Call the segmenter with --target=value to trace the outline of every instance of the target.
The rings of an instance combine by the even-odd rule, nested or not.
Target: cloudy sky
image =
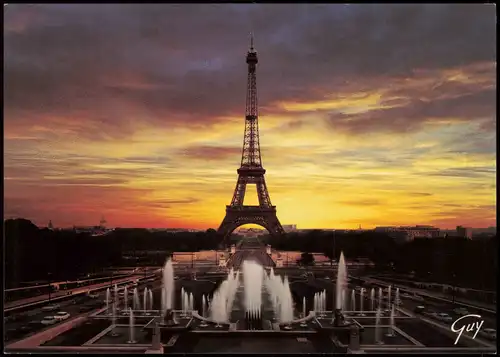
[[[311,228],[430,224],[445,228],[460,225],[479,227],[496,225],[496,17],[494,5],[236,5],[39,5],[11,4],[4,8],[4,113],[5,217],[23,217],[45,226],[50,218],[56,226],[97,224],[103,214],[110,226],[218,228],[234,192],[243,139],[246,78],[246,55],[251,30],[255,35],[255,47],[260,58],[257,73],[262,154],[270,196],[282,224],[296,224],[301,228]],[[246,204],[256,204],[258,197],[247,190]]]

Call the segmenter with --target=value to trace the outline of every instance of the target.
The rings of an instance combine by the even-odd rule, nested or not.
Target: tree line
[[[468,286],[486,290],[496,290],[496,282],[498,258],[496,236],[473,240],[455,237],[439,238],[418,238],[408,242],[398,242],[386,234],[372,231],[339,233],[315,230],[305,234],[295,233],[288,233],[284,238],[274,237],[268,237],[268,243],[277,249],[322,253],[332,259],[338,260],[341,250],[347,259],[355,260],[362,257],[370,259],[375,265],[374,270],[380,272],[391,272],[405,274],[413,274],[416,279]]]
[[[69,231],[50,230],[45,228],[40,229],[28,220],[23,219],[5,220],[5,262],[7,287],[13,287],[23,281],[47,280],[50,272],[50,278],[56,280],[76,279],[82,275],[98,271],[111,266],[130,265],[130,260],[124,260],[124,255],[136,257],[133,264],[163,264],[166,255],[176,251],[184,252],[216,249],[221,248],[221,239],[213,228],[200,232],[176,232],[160,231],[152,232],[145,229],[117,229],[104,236],[93,237],[88,234]],[[347,259],[368,258],[375,263],[375,269],[379,271],[391,271],[403,273],[413,273],[421,279],[449,282],[453,279],[457,282],[485,289],[496,289],[497,255],[497,243],[496,236],[487,239],[473,240],[450,238],[416,239],[410,242],[399,244],[387,235],[372,231],[344,233],[315,230],[304,234],[298,233],[290,233],[280,237],[265,236],[261,240],[270,244],[276,249],[281,250],[322,253],[337,260],[342,250]],[[143,255],[142,251],[157,251],[159,254]]]

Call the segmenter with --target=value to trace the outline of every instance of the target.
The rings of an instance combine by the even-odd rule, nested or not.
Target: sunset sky
[[[270,196],[282,224],[296,224],[301,228],[370,228],[375,226],[429,224],[448,229],[460,225],[479,227],[496,226],[496,17],[494,5],[235,5],[40,5],[10,4],[4,8],[4,218],[24,217],[43,227],[51,220],[56,227],[97,224],[103,214],[111,227],[170,227],[217,228],[233,195],[242,149],[247,69],[245,59],[252,31],[258,56],[257,81],[260,111],[259,121],[263,162]],[[247,191],[246,204],[257,203],[255,190]]]

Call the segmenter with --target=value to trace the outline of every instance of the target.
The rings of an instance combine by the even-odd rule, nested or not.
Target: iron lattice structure
[[[256,75],[256,66],[258,62],[257,54],[253,46],[253,39],[252,37],[250,48],[247,54],[246,61],[248,65],[248,76],[246,102],[245,129],[242,153],[241,166],[237,171],[238,175],[238,179],[231,203],[230,205],[226,206],[226,214],[218,230],[218,232],[226,242],[232,232],[238,227],[245,224],[256,224],[265,228],[273,235],[280,235],[285,233],[277,217],[276,210],[276,206],[272,205],[264,177],[266,170],[263,168],[260,147],[258,120],[258,109]],[[244,201],[247,184],[255,184],[256,186],[259,205],[255,206],[244,205]]]

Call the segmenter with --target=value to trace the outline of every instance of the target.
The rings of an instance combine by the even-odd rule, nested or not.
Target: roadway
[[[458,314],[453,311],[454,307],[447,304],[429,300],[421,301],[415,300],[404,295],[400,295],[402,302],[401,308],[405,310],[415,317],[425,321],[432,324],[439,326],[448,331],[451,331],[451,324],[459,318],[463,316]],[[484,342],[491,344],[496,342],[486,339],[481,331],[487,328],[491,328],[496,330],[496,318],[489,316],[482,316],[481,318],[484,322],[479,333],[476,338],[480,344],[484,344]],[[440,320],[430,313],[446,313],[451,316],[452,320],[447,322]],[[425,306],[426,308],[423,314],[414,313],[414,311],[417,306]],[[464,320],[464,323],[457,326],[458,328],[467,323],[473,323],[471,319]],[[475,332],[464,332],[464,334],[472,337]],[[394,294],[392,298],[394,300]]]
[[[9,343],[19,339],[23,339],[33,334],[55,326],[55,325],[46,326],[40,323],[45,316],[51,316],[55,315],[56,311],[50,312],[43,311],[41,307],[38,307],[22,313],[16,314],[12,317],[4,320],[5,342]],[[74,299],[76,303],[71,300],[58,303],[59,307],[58,311],[64,311],[69,313],[71,318],[90,311],[104,307],[104,298],[92,299],[84,295]],[[56,323],[60,324],[61,322]]]
[[[417,318],[425,319],[429,320],[445,329],[450,330],[453,322],[463,316],[454,312],[454,309],[458,307],[457,305],[453,305],[451,301],[433,299],[419,294],[418,295],[421,299],[415,297],[414,294],[410,294],[400,291],[399,297],[403,304],[398,306]],[[496,314],[480,314],[482,320],[484,320],[481,330],[488,328],[496,329]],[[436,316],[431,315],[431,313],[447,313],[453,319],[449,322],[440,321]],[[414,313],[416,306],[425,306],[425,314]],[[385,307],[387,303],[387,289],[383,289],[383,306]],[[365,307],[369,306],[369,294],[370,288],[367,293],[365,290]],[[394,302],[396,295],[396,289],[392,288],[391,291],[391,301]],[[359,309],[359,288],[356,292],[357,299],[356,305]],[[325,279],[317,279],[325,283],[332,284],[331,280]],[[375,288],[375,301],[378,302],[378,288]],[[356,288],[354,284],[349,283],[349,288]],[[426,292],[427,295],[432,296],[432,293]],[[492,342],[487,340],[482,336],[484,341]],[[469,311],[469,313],[475,313],[475,311]],[[471,321],[464,321],[467,323],[471,323]],[[481,338],[481,331],[478,336]]]
[[[102,290],[97,298],[91,298],[86,295],[77,296],[73,299],[58,302],[57,305],[60,307],[55,311],[48,312],[43,310],[40,306],[21,313],[17,313],[11,317],[4,319],[5,342],[11,343],[17,340],[24,339],[35,334],[54,327],[62,323],[61,321],[53,325],[46,326],[40,323],[47,316],[54,316],[59,310],[70,313],[70,319],[72,319],[95,310],[105,307],[105,292]],[[147,282],[139,284],[138,288],[152,283]],[[131,293],[128,299],[132,299]]]
[[[400,284],[394,284],[383,280],[378,278],[364,277],[357,277],[360,279],[365,281],[369,283],[386,286],[390,285],[394,288],[400,288],[401,292],[405,291],[425,297],[437,299],[451,304],[454,302],[448,297],[450,296],[437,292],[433,292],[423,289],[415,288]],[[487,313],[496,315],[496,306],[493,306],[475,301],[471,301],[460,298],[455,298],[455,305],[462,305],[467,308],[474,309],[478,309],[483,311]]]
[[[8,303],[4,305],[4,311],[10,311],[21,307],[26,305],[40,303],[49,300],[49,295],[51,300],[62,300],[59,298],[65,297],[69,295],[74,295],[89,291],[90,290],[94,290],[108,286],[121,283],[135,279],[144,277],[142,273],[141,275],[134,275],[126,277],[121,279],[113,280],[112,285],[110,281],[97,284],[80,287],[74,289],[59,291],[52,293],[14,301]]]
[[[431,282],[421,282],[396,278],[389,276],[379,275],[374,276],[368,276],[368,278],[377,279],[392,284],[396,287],[398,285],[417,290],[420,289],[425,291],[427,290],[419,288],[415,288],[410,284],[427,284],[436,286],[452,288],[452,285],[448,284],[435,283]],[[488,309],[492,310],[496,310],[496,304],[473,300],[455,296],[455,300],[469,304]],[[447,294],[436,291],[436,293],[433,289],[432,293],[437,296],[447,299],[450,299],[450,293]],[[474,289],[464,288],[467,290],[492,294],[496,292],[488,291],[482,291]],[[458,286],[457,289],[461,289]]]
[[[56,282],[51,282],[50,285],[52,286],[70,284],[78,283],[83,284],[94,281],[103,280],[108,280],[113,279],[112,274],[100,274],[91,278],[72,280],[73,281],[68,280]],[[8,292],[20,290],[27,290],[32,289],[49,287],[48,281],[41,284],[34,284],[23,286],[16,288],[7,289],[4,291]],[[119,276],[115,276],[117,278],[128,275],[132,275],[134,271],[127,271],[125,272],[121,271]]]

